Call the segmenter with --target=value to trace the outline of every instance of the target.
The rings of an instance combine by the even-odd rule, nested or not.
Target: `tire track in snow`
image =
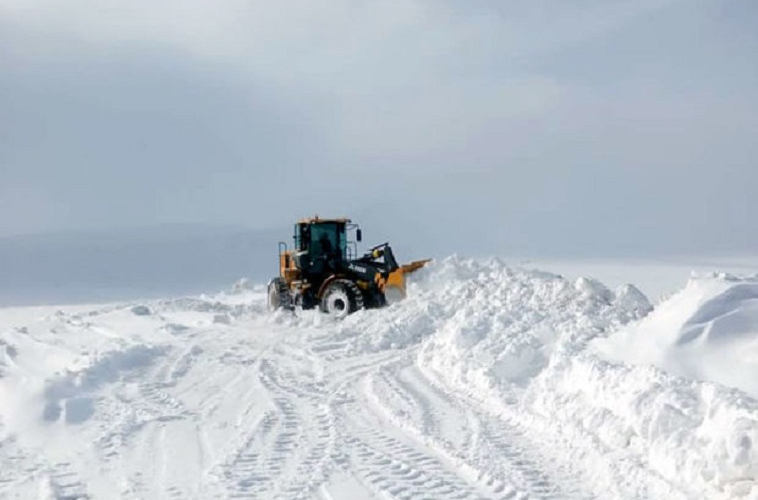
[[[381,495],[389,494],[393,498],[407,500],[420,498],[439,499],[451,499],[480,498],[476,491],[433,458],[400,441],[380,433],[370,432],[350,440],[349,444],[353,446],[357,472],[362,475],[364,482]]]
[[[552,464],[551,457],[540,456],[529,450],[534,449],[518,429],[483,412],[475,410],[475,406],[463,407],[454,397],[428,382],[418,370],[407,362],[389,365],[370,379],[367,386],[369,398],[383,415],[400,429],[459,467],[460,473],[494,498],[521,498],[532,497],[548,499],[575,498],[593,498],[592,494],[583,490],[577,479],[561,472],[558,467]],[[409,411],[397,406],[399,401],[417,410]],[[461,434],[457,443],[450,440]]]
[[[331,393],[344,395],[341,399],[335,398],[333,403],[339,424],[341,454],[346,456],[347,463],[342,465],[345,473],[355,477],[366,489],[373,492],[378,498],[405,499],[500,499],[517,498],[515,488],[509,488],[506,484],[459,470],[459,466],[446,455],[409,434],[407,430],[384,418],[379,418],[376,406],[371,400],[369,386],[375,378],[385,377],[398,362],[398,352],[377,353],[367,356],[352,356],[348,353],[327,349],[326,364],[337,368],[337,373],[330,373],[330,380],[341,379],[342,383],[332,388]],[[439,428],[446,419],[432,411],[430,402],[407,393],[401,387],[393,393],[406,414],[411,414],[430,432]],[[320,356],[324,349],[310,349],[311,356]],[[405,361],[408,357],[403,353],[400,357]]]
[[[534,447],[517,428],[476,409],[474,405],[464,408],[459,400],[426,379],[415,366],[410,366],[403,371],[397,373],[399,385],[422,400],[437,400],[437,404],[427,403],[429,407],[436,408],[437,413],[464,415],[468,424],[462,423],[461,428],[467,431],[471,437],[469,441],[477,444],[468,448],[469,456],[463,455],[466,464],[475,469],[478,477],[485,478],[487,482],[513,482],[514,486],[538,498],[553,499],[571,498],[576,499],[593,497],[590,493],[584,492],[575,477],[561,475],[552,464],[552,457],[542,457],[531,451]],[[432,442],[441,442],[446,453],[450,453],[454,456],[458,455],[457,450],[465,448],[452,445],[444,439],[444,434],[428,436]],[[475,430],[472,432],[467,429],[472,423]]]
[[[340,431],[343,435],[342,452],[347,457],[345,465],[367,489],[375,493],[378,498],[388,498],[401,500],[420,499],[458,500],[463,499],[497,498],[457,473],[455,466],[417,442],[409,439],[402,431],[379,416],[365,394],[365,386],[373,374],[388,362],[382,359],[371,369],[362,366],[358,374],[343,383],[339,392],[350,395],[335,405]]]
[[[158,358],[155,364],[146,367],[139,378],[130,378],[117,385],[115,392],[99,397],[96,419],[100,431],[94,442],[101,472],[110,476],[115,475],[120,485],[119,494],[122,498],[186,498],[195,495],[204,485],[202,480],[192,484],[182,480],[182,474],[191,474],[196,478],[208,465],[202,450],[198,422],[204,418],[202,405],[187,404],[180,396],[180,388],[189,385],[200,395],[213,377],[206,377],[196,382],[191,373],[198,361],[201,350],[188,337],[186,343],[177,341],[164,350],[165,355]]]
[[[221,466],[221,475],[227,488],[229,497],[238,498],[263,498],[263,495],[270,494],[276,480],[282,471],[287,452],[291,451],[299,426],[297,418],[291,406],[285,398],[277,398],[275,394],[271,394],[273,409],[267,411],[259,421],[252,428],[241,435],[242,444],[235,449],[230,458]],[[264,382],[264,376],[259,379],[270,392],[270,386]]]
[[[431,414],[429,405],[423,400],[415,400],[406,393],[399,392],[399,385],[394,383],[395,387],[383,386],[388,391],[384,396],[393,397],[398,401],[413,402],[408,404],[421,410],[414,412],[409,412],[404,409],[383,407],[376,393],[375,383],[387,375],[381,375],[376,378],[372,378],[367,381],[367,392],[370,402],[381,416],[400,433],[407,437],[414,445],[424,451],[426,456],[454,472],[458,481],[463,481],[469,486],[470,490],[463,498],[501,499],[518,498],[524,498],[523,492],[519,492],[512,482],[480,472],[451,452],[453,445],[447,441],[437,441],[430,438],[430,428],[439,431],[438,423],[430,426],[430,422],[439,422]],[[398,411],[400,416],[390,414],[391,410]]]
[[[167,387],[175,386],[187,375],[197,362],[199,356],[203,353],[203,349],[198,344],[192,344],[171,364],[167,374],[164,379],[164,385]]]
[[[271,411],[266,413],[258,424],[253,429],[228,462],[222,465],[221,475],[227,488],[229,497],[244,498],[253,498],[264,492],[275,471],[275,467],[267,467],[268,455],[274,446],[278,430],[282,424],[278,411]]]
[[[3,464],[4,470],[14,473],[13,477],[0,476],[0,498],[28,498],[19,491],[29,491],[29,484],[36,484],[37,497],[52,500],[86,500],[92,498],[85,480],[78,475],[70,462],[61,462],[51,465],[45,465],[37,463],[30,463],[23,457],[3,457]],[[23,460],[27,462],[23,467],[15,468],[13,462]]]
[[[334,418],[330,405],[326,402],[328,394],[323,382],[309,380],[310,376],[303,376],[298,379],[284,370],[280,369],[271,361],[266,360],[260,365],[266,376],[262,380],[269,390],[276,394],[294,408],[297,407],[301,426],[301,438],[298,443],[298,455],[292,463],[294,471],[278,481],[276,493],[281,494],[283,498],[310,498],[312,491],[325,481],[333,464],[336,442],[336,432]],[[291,352],[284,352],[285,356]]]
[[[18,445],[15,437],[8,437],[0,441],[0,477],[0,498],[19,498],[19,491],[30,484],[44,482],[43,487],[49,490],[50,486],[49,475],[44,471],[49,468],[40,456],[29,453]],[[0,431],[5,430],[0,426]]]
[[[647,466],[644,460],[627,453],[612,453],[586,431],[577,441],[576,436],[564,436],[559,422],[554,422],[547,416],[526,412],[523,407],[506,407],[502,400],[495,398],[493,407],[474,393],[448,387],[437,373],[424,367],[413,365],[419,377],[431,388],[451,401],[479,409],[478,414],[489,424],[482,436],[504,447],[501,430],[504,426],[510,430],[505,441],[511,446],[508,453],[519,461],[526,459],[540,463],[553,463],[548,468],[555,479],[572,490],[587,491],[581,496],[588,498],[669,498],[674,499],[699,498],[698,494],[687,494],[676,487]],[[600,482],[598,476],[605,476]],[[591,491],[586,488],[585,484],[591,487]]]
[[[272,361],[263,358],[259,365],[259,379],[272,399],[274,408],[265,415],[256,431],[251,434],[224,468],[223,474],[229,486],[229,496],[236,498],[311,498],[310,492],[323,482],[334,446],[334,423],[328,405],[317,402],[323,395],[317,390],[309,391],[290,384],[291,378],[276,369]]]
[[[61,462],[52,466],[48,476],[49,485],[51,497],[57,500],[83,500],[91,498],[87,490],[86,484],[74,471],[70,462]]]

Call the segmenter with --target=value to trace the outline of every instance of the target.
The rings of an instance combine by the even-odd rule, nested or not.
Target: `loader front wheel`
[[[281,308],[291,308],[287,290],[284,281],[280,278],[273,278],[268,286],[268,298],[267,305],[269,311],[274,311]]]
[[[337,318],[344,318],[349,314],[364,308],[363,298],[359,289],[351,282],[347,280],[336,280],[327,286],[327,288],[322,297],[320,306],[323,312]]]

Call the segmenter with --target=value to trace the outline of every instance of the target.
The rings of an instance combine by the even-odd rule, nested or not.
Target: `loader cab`
[[[294,244],[296,263],[303,272],[310,274],[321,274],[340,265],[352,257],[355,243],[348,241],[348,228],[358,228],[347,219],[325,219],[313,218],[300,220],[294,227]],[[361,240],[360,229],[355,239]]]
[[[295,248],[297,252],[306,252],[313,258],[331,254],[337,254],[345,257],[346,250],[345,225],[337,222],[323,222],[319,223],[306,224],[300,223],[295,226]]]

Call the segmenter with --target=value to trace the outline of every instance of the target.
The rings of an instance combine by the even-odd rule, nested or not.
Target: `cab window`
[[[311,253],[315,254],[334,253],[339,247],[338,234],[336,224],[332,223],[324,223],[320,224],[312,224],[310,233]]]

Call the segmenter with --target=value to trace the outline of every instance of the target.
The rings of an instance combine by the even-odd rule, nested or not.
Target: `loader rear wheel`
[[[322,297],[320,307],[323,312],[337,318],[343,318],[356,311],[365,308],[362,293],[354,283],[348,280],[341,280],[336,280],[329,284]]]
[[[273,278],[268,286],[268,298],[267,305],[269,311],[274,311],[278,309],[292,309],[291,299],[284,280],[280,278]]]

